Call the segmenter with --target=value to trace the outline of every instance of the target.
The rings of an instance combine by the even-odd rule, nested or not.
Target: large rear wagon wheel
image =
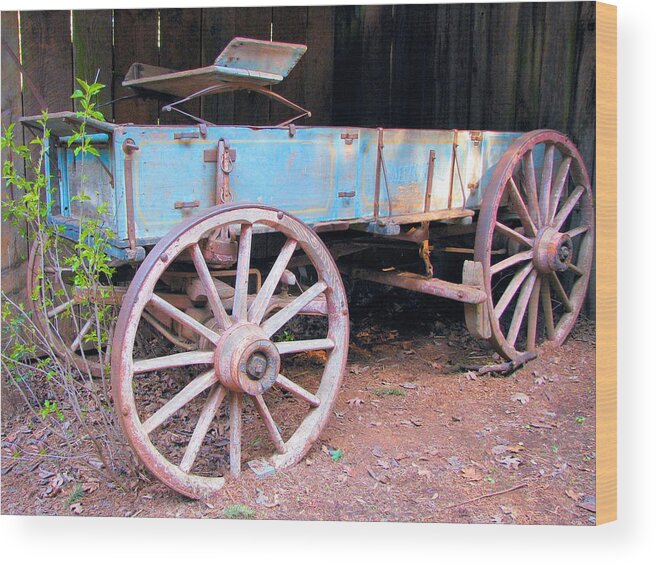
[[[562,344],[573,328],[584,302],[592,267],[594,248],[594,221],[593,200],[589,177],[584,163],[577,149],[565,135],[551,130],[537,130],[520,136],[509,147],[497,165],[483,200],[476,233],[475,260],[482,263],[490,317],[491,334],[490,341],[497,351],[509,359],[516,359],[527,352],[535,352],[542,346]]]
[[[338,270],[328,250],[314,232],[293,216],[272,208],[255,205],[215,207],[182,223],[159,241],[141,265],[124,298],[116,329],[112,357],[112,387],[116,408],[129,442],[142,463],[160,480],[183,495],[195,498],[207,496],[221,488],[228,476],[238,477],[250,450],[266,451],[260,458],[277,470],[298,462],[321,433],[328,420],[341,383],[348,351],[348,313],[345,293]],[[196,349],[162,356],[134,359],[136,333],[145,308],[173,320],[198,336]],[[192,264],[205,290],[211,318],[199,321],[158,295],[158,283],[171,264],[180,265],[180,260]],[[219,296],[211,266],[205,261],[202,250],[205,238],[222,226],[240,235],[233,298],[226,300]],[[248,295],[248,279],[254,228],[259,225],[273,229],[286,239],[259,292]],[[316,282],[294,297],[279,303],[274,314],[271,306],[282,296],[276,293],[295,251],[304,252],[316,272]],[[310,339],[280,338],[282,329],[313,306],[313,313],[322,312],[322,335]],[[286,372],[297,353],[311,352],[321,369],[311,380],[296,379]],[[168,371],[183,367],[183,377],[166,389],[166,398],[153,398],[152,392]],[[259,436],[248,431],[257,428]]]

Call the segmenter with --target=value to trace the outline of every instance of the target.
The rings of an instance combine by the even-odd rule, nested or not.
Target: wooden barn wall
[[[567,132],[579,147],[590,171],[595,171],[595,4],[591,2],[543,3],[286,7],[65,11],[2,13],[3,51],[2,90],[3,126],[18,115],[39,113],[41,97],[51,112],[73,108],[70,96],[76,76],[109,85],[102,95],[103,103],[130,94],[120,83],[130,64],[134,61],[180,69],[210,64],[232,36],[244,36],[308,44],[308,52],[285,82],[273,89],[313,111],[309,124],[434,128],[517,130],[552,128]],[[217,123],[263,124],[289,117],[286,109],[260,95],[243,92],[191,103],[186,109],[203,112],[206,118]],[[102,107],[107,118],[120,122],[180,123],[181,117],[173,113],[160,113],[157,101],[128,99]],[[14,233],[3,224],[3,273],[8,274],[24,255]],[[22,65],[26,78],[20,91],[19,71],[7,50],[17,54],[19,24]],[[594,317],[594,300],[590,300],[587,312]]]

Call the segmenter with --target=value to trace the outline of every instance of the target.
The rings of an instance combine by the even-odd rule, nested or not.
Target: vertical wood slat
[[[435,40],[435,5],[402,5],[395,7],[392,71],[392,123],[394,127],[402,127],[419,128],[432,123],[433,119],[435,99],[433,69],[434,50],[425,48],[433,45]]]
[[[273,41],[303,44],[307,45],[307,32],[308,10],[307,6],[295,6],[291,7],[272,7],[272,23]],[[306,75],[311,73],[312,69],[308,68],[304,55],[283,82],[273,87],[274,91],[305,108],[306,104],[304,84]],[[273,100],[270,105],[270,118],[273,125],[279,123],[294,116],[297,112]]]
[[[202,24],[201,59],[201,66],[211,65],[218,55],[235,36],[235,8],[204,8],[201,15]],[[202,116],[211,123],[222,124],[234,124],[234,93],[229,93],[206,96],[201,100]]]
[[[520,3],[503,3],[489,5],[489,22],[487,39],[489,47],[488,58],[486,62],[484,94],[482,117],[484,124],[475,127],[495,130],[512,129],[515,117],[515,104],[517,84],[518,50],[517,32],[519,25]]]
[[[585,2],[580,4],[580,12],[577,22],[577,33],[574,76],[579,78],[575,83],[571,103],[570,122],[566,130],[577,147],[590,173],[592,188],[595,193],[595,151],[596,103],[596,51],[595,47],[596,25],[596,8],[594,2]],[[589,291],[586,299],[585,310],[593,319],[596,313],[596,270],[594,262],[589,285]]]
[[[73,12],[73,78],[79,78],[90,84],[97,78],[97,82],[106,85],[97,98],[97,104],[103,106],[99,108],[107,120],[111,120],[113,116],[112,104],[102,105],[112,101],[112,65],[113,61],[112,40],[112,10],[78,10]],[[77,82],[73,87],[78,88]]]
[[[370,6],[362,6],[363,13],[362,22],[362,68],[361,72],[362,112],[358,123],[363,126],[382,127],[391,125],[390,99],[391,95],[391,55],[393,32],[393,7],[388,5]]]
[[[527,3],[520,3],[518,38],[518,50],[517,87],[515,102],[515,130],[520,131],[528,131],[538,127],[537,112],[539,105],[540,72],[542,64],[542,52],[541,47],[544,41],[544,26],[546,7],[546,3]]]
[[[466,129],[469,124],[469,103],[471,87],[472,31],[475,5],[463,4],[456,11],[449,5],[436,5],[436,24],[433,67],[435,98],[434,118],[431,127],[442,129]]]
[[[235,8],[235,35],[257,39],[270,40],[271,31],[272,12],[270,6],[260,8]],[[250,92],[240,91],[235,94],[235,122],[250,125],[265,125],[269,124],[270,108],[269,99],[263,95]]]
[[[362,43],[361,39],[362,21],[361,6],[335,6],[335,27],[333,81],[333,125],[357,125],[362,113],[362,100],[360,79],[362,67]]]
[[[114,95],[115,99],[133,94],[133,90],[122,87],[122,82],[131,64],[137,62],[154,65],[159,65],[158,32],[158,10],[114,10],[114,65],[113,69]],[[115,102],[113,109],[114,118],[117,123],[124,123],[129,122],[147,124],[153,124],[157,122],[158,112],[158,103],[155,99],[134,98],[129,100]]]
[[[1,88],[2,128],[3,134],[11,123],[16,123],[22,114],[22,105],[20,75],[20,70],[9,50],[18,58],[19,51],[18,12],[3,11],[1,15],[2,35],[1,64]],[[27,247],[25,239],[21,237],[20,230],[21,226],[15,226],[10,222],[3,219],[1,230],[2,246],[1,250],[2,290],[8,295],[21,301],[25,299],[17,294],[25,288],[25,267],[24,260],[27,254]],[[20,175],[24,174],[23,160],[17,160],[4,148],[2,154],[2,163],[12,160]],[[7,186],[3,178],[2,185],[2,200],[16,197],[13,187]],[[21,145],[23,141],[22,127],[14,127],[14,138],[17,144]]]
[[[539,90],[540,96],[538,114],[539,127],[545,127],[563,131],[567,128],[570,109],[570,103],[575,81],[579,79],[574,74],[574,61],[577,21],[579,7],[578,3],[562,2],[547,3],[544,24],[544,42],[541,47],[542,55],[542,61]]]
[[[160,66],[174,70],[183,70],[201,67],[201,9],[160,9],[159,13],[160,21],[160,35],[159,62]],[[185,124],[194,123],[192,119],[173,110],[169,112],[162,111],[160,106],[159,119],[161,124]],[[200,116],[200,99],[195,99],[179,106],[180,109],[194,116]]]
[[[21,12],[21,36],[23,67],[44,100],[50,113],[73,109],[71,97],[73,81],[72,49],[70,35],[70,11],[36,11],[34,12]],[[39,114],[42,108],[30,89],[25,89],[23,96],[23,108],[25,115]]]
[[[333,100],[334,37],[334,8],[329,6],[309,6],[307,20],[307,42],[308,50],[304,56],[306,68],[310,70],[304,73],[304,98],[306,106],[312,113],[312,117],[306,120],[306,123],[314,125],[327,125],[331,123]]]

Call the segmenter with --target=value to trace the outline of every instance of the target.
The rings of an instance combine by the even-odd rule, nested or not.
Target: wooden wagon
[[[118,267],[107,299],[121,309],[110,345],[113,399],[129,443],[145,466],[164,483],[187,496],[198,497],[221,488],[228,475],[238,476],[254,439],[247,426],[262,427],[253,470],[279,469],[299,462],[326,425],[345,370],[349,339],[348,305],[342,274],[462,302],[468,328],[516,365],[536,355],[541,347],[562,343],[574,325],[583,304],[593,261],[594,230],[593,201],[589,177],[580,154],[566,135],[548,129],[526,133],[485,131],[421,130],[295,125],[310,112],[272,92],[270,86],[283,80],[303,54],[306,46],[235,38],[209,67],[180,72],[134,63],[123,83],[145,93],[163,93],[171,97],[163,109],[185,113],[182,106],[188,99],[246,88],[287,105],[294,115],[284,123],[269,127],[214,125],[192,115],[192,125],[117,124],[87,119],[86,134],[99,156],[80,162],[69,139],[82,120],[70,111],[50,116],[48,173],[52,183],[50,220],[72,242],[79,237],[81,218],[96,217],[113,234],[106,247]],[[102,361],[84,349],[85,322],[63,340],[60,318],[74,310],[82,298],[63,268],[55,273],[33,251],[29,272],[30,295],[40,302],[38,279],[45,275],[61,282],[61,291],[48,298],[53,307],[36,316],[59,354],[93,373]],[[382,240],[417,248],[416,264],[404,270],[373,264],[367,252]],[[446,247],[455,237],[462,261],[462,283],[449,282],[434,276],[431,251],[436,243]],[[317,378],[299,381],[287,377],[286,366],[299,353],[316,352]],[[135,349],[135,342],[145,326],[172,344],[165,355]],[[178,392],[167,398],[152,399],[152,382],[179,368]],[[304,336],[286,329],[300,317],[314,320]],[[35,127],[38,118],[25,118],[24,123]],[[189,414],[190,404],[198,403],[197,413]]]

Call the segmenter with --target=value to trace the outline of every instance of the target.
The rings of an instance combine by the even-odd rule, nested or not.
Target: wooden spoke
[[[241,446],[242,424],[242,419],[243,397],[241,393],[231,392],[230,397],[230,408],[229,412],[230,424],[230,430],[229,434],[230,444],[230,471],[232,476],[239,477],[241,470]]]
[[[274,343],[281,355],[284,354],[304,352],[318,350],[330,350],[334,348],[335,345],[332,339],[326,338],[324,339],[300,340],[296,341],[278,342]]]
[[[533,268],[533,263],[528,263],[517,271],[504,291],[504,292],[494,308],[494,313],[496,318],[499,319],[502,315],[511,301]]]
[[[195,243],[190,248],[192,259],[200,280],[206,293],[209,304],[216,320],[220,328],[224,330],[228,328],[232,323],[223,305],[213,279],[208,268],[199,245]]]
[[[248,289],[248,285],[252,237],[253,233],[251,224],[242,224],[239,244],[238,259],[235,284],[235,292],[232,312],[232,316],[235,321],[244,321],[247,319]]]
[[[197,377],[187,385],[170,400],[145,421],[142,426],[146,433],[149,434],[163,423],[177,411],[192,400],[206,389],[217,381],[217,377],[215,371],[211,370]]]
[[[549,278],[550,284],[556,294],[562,303],[564,308],[566,312],[571,312],[573,308],[571,302],[560,281],[555,273],[550,273]]]
[[[537,187],[534,167],[533,154],[533,150],[529,150],[522,156],[522,169],[525,188],[527,196],[529,213],[535,224],[539,229],[541,226],[541,222],[538,203]]]
[[[539,206],[542,225],[546,225],[548,221],[548,215],[550,207],[550,196],[552,181],[555,146],[553,143],[547,143],[545,149],[541,178],[539,197]]]
[[[524,245],[530,248],[533,244],[533,241],[527,238],[523,235],[513,229],[498,221],[496,221],[495,225],[495,229],[511,239],[522,245]]]
[[[46,313],[47,318],[52,318],[68,309],[68,308],[73,306],[75,303],[75,299],[71,299],[66,301],[54,308],[50,310]]]
[[[542,307],[545,318],[545,326],[547,338],[549,340],[554,340],[555,336],[555,330],[553,312],[551,300],[551,296],[549,279],[547,277],[543,277],[542,283],[540,288],[542,303]]]
[[[279,374],[276,379],[276,384],[294,396],[309,403],[313,407],[318,407],[322,401],[319,398],[285,377],[281,374]]]
[[[554,219],[553,226],[556,230],[560,230],[574,208],[585,191],[585,187],[581,186],[577,186],[575,190],[571,193],[563,206]]]
[[[212,364],[214,360],[214,351],[190,351],[149,359],[142,359],[133,361],[133,373],[138,374],[165,369],[200,364]]]
[[[533,270],[525,282],[524,282],[517,301],[510,327],[508,331],[507,339],[510,344],[514,346],[528,305],[537,276],[536,272]]]
[[[566,232],[565,233],[572,239],[577,236],[587,232],[589,227],[585,225],[581,225]]]
[[[541,280],[540,278],[536,278],[530,297],[528,308],[527,331],[527,351],[535,351],[536,347],[537,326],[538,318],[538,309],[540,297]]]
[[[490,266],[490,271],[492,275],[496,274],[512,266],[525,261],[531,260],[533,256],[533,250],[528,250],[523,252],[512,255],[505,259],[497,263]]]
[[[276,449],[280,453],[285,453],[286,449],[285,445],[277,426],[271,415],[269,410],[261,395],[257,395],[252,397],[257,410],[264,423],[270,437]]]
[[[577,266],[575,264],[571,263],[568,266],[568,270],[572,271],[574,273],[579,277],[584,276],[585,273]]]
[[[69,349],[74,352],[79,348],[84,337],[88,332],[95,321],[93,317],[89,317],[71,344]]]
[[[248,314],[248,321],[259,325],[265,314],[270,301],[283,273],[287,266],[297,246],[297,242],[292,239],[287,239],[280,252],[273,266],[255,299],[251,305]]]
[[[563,190],[566,185],[572,159],[570,156],[563,159],[553,183],[550,199],[549,214],[547,222],[548,224],[552,224],[554,219]]]
[[[263,323],[261,327],[267,336],[271,336],[283,326],[305,306],[326,290],[327,285],[324,281],[319,281],[296,298],[288,305]]]
[[[510,177],[508,184],[510,198],[512,202],[514,210],[518,215],[526,233],[533,237],[537,234],[537,229],[522,198],[519,190],[513,178]]]
[[[197,334],[206,338],[212,343],[216,344],[219,338],[217,334],[184,312],[180,310],[154,293],[150,298],[149,305],[179,322]]]
[[[183,458],[180,464],[180,469],[187,473],[190,471],[196,458],[211,424],[226,394],[226,389],[220,385],[214,385],[212,390],[204,405],[193,433],[185,451]]]

